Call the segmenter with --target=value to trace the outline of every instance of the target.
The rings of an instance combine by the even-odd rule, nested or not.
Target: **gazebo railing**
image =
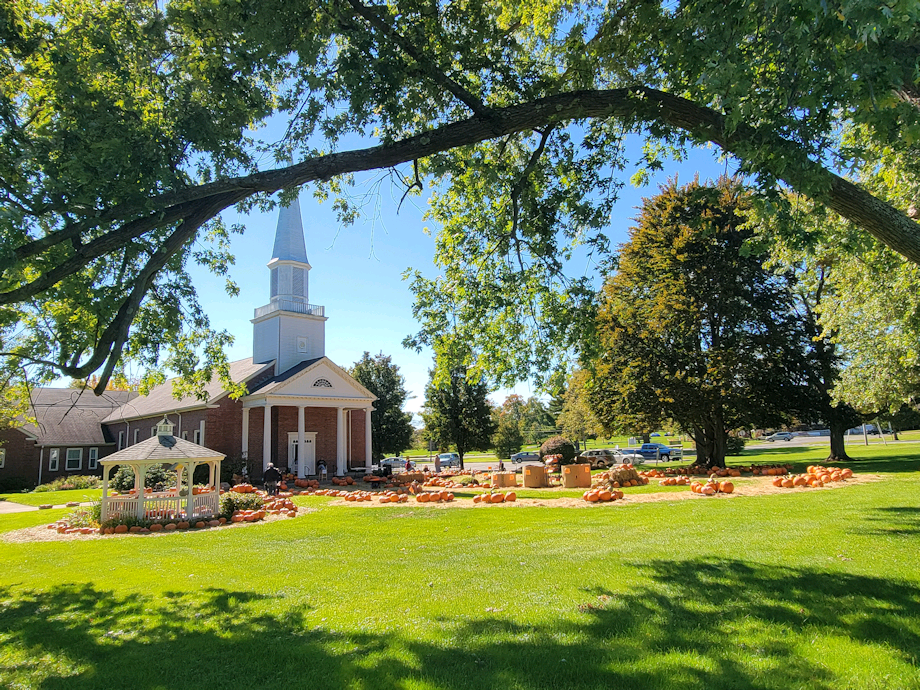
[[[219,492],[215,491],[202,494],[198,494],[194,496],[194,512],[196,516],[216,516],[219,511]]]
[[[197,517],[216,516],[219,511],[219,492],[215,490],[207,493],[193,495],[193,516],[186,515],[188,496],[180,496],[173,492],[148,494],[142,499],[135,496],[108,496],[103,505],[103,513],[101,517],[103,522],[114,517],[138,516],[138,501],[143,500],[143,514],[146,519],[153,520],[167,520],[182,517],[186,519]]]

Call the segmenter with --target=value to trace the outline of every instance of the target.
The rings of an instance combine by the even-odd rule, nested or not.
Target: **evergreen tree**
[[[411,446],[414,428],[411,423],[412,415],[403,411],[403,407],[409,396],[405,388],[405,379],[399,372],[399,367],[392,363],[392,357],[380,353],[372,358],[368,352],[364,352],[362,359],[355,363],[349,372],[357,381],[377,397],[372,415],[372,454],[374,460],[379,460],[387,455],[399,455],[402,451]]]
[[[638,220],[620,254],[618,272],[605,284],[599,322],[603,351],[589,398],[596,415],[608,430],[660,425],[670,417],[695,440],[700,461],[712,465],[724,465],[727,431],[744,426],[777,425],[799,406],[806,386],[807,339],[796,315],[789,278],[769,271],[749,244],[753,232],[746,223],[747,197],[737,182],[722,178],[717,184],[704,186],[697,181],[683,187],[671,180],[655,198],[645,200]]]
[[[453,444],[461,460],[461,469],[464,465],[464,455],[471,450],[485,450],[489,448],[495,428],[492,418],[492,410],[487,397],[489,390],[485,381],[469,382],[466,367],[456,367],[447,377],[446,381],[440,385],[433,370],[426,391],[426,399],[423,413],[428,437],[444,450]]]

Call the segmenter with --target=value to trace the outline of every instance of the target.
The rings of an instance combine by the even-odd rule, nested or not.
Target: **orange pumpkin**
[[[719,487],[719,491],[723,493],[729,494],[734,491],[734,484],[730,481],[725,481],[720,483]]]
[[[504,502],[505,498],[504,494],[500,493],[496,493],[492,495],[491,500],[492,504]]]
[[[515,502],[517,497],[516,492],[508,492],[505,496],[505,502]],[[451,494],[451,499],[449,500],[452,500],[453,496]]]

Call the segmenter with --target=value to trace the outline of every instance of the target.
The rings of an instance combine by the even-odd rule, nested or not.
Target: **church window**
[[[320,387],[331,388],[333,387],[331,383],[328,379],[324,378],[319,378],[314,382],[313,387]]]
[[[279,268],[272,268],[270,275],[270,296],[273,297],[277,296],[279,291]]]

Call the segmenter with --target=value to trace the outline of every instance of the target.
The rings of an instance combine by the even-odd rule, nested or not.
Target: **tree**
[[[445,383],[440,384],[433,370],[426,391],[426,399],[422,415],[425,421],[427,436],[443,449],[455,445],[463,469],[465,454],[471,450],[485,450],[489,448],[495,428],[491,414],[492,410],[487,398],[489,391],[485,380],[469,381],[465,368],[460,367],[451,371]]]
[[[494,419],[495,429],[492,445],[495,450],[496,458],[507,459],[520,450],[524,442],[524,438],[521,432],[520,422],[507,412],[497,411]]]
[[[586,441],[589,437],[596,437],[601,430],[600,426],[589,403],[585,389],[590,380],[590,373],[584,370],[577,370],[569,379],[562,409],[557,421],[564,435],[569,438],[579,440],[586,444],[582,447],[587,448]]]
[[[635,419],[661,422],[670,417],[695,440],[700,462],[724,466],[728,430],[778,422],[798,407],[805,385],[806,337],[794,312],[789,279],[762,267],[762,258],[747,245],[753,234],[744,214],[748,198],[737,181],[722,178],[717,184],[704,186],[697,181],[680,188],[673,180],[655,197],[644,201],[640,216],[620,254],[617,273],[605,283],[599,326],[603,352],[589,397],[597,418],[608,428],[620,428]]]
[[[645,166],[659,166],[660,154],[709,141],[740,162],[768,193],[781,182],[841,215],[912,262],[920,261],[920,233],[903,198],[843,177],[881,148],[908,153],[920,137],[920,85],[915,68],[920,9],[867,3],[697,0],[693,2],[441,3],[437,7],[401,0],[371,6],[359,0],[270,0],[217,5],[171,0],[159,3],[12,0],[0,6],[0,271],[0,352],[39,379],[99,375],[98,393],[129,360],[148,372],[144,387],[158,381],[169,366],[198,393],[215,372],[234,397],[245,391],[231,382],[223,349],[232,338],[212,328],[185,267],[195,261],[224,278],[232,265],[226,228],[218,214],[230,207],[271,206],[271,195],[311,184],[318,196],[333,196],[345,222],[357,214],[348,197],[350,174],[393,167],[407,194],[436,185],[431,214],[441,224],[436,249],[441,278],[411,274],[422,328],[408,343],[432,346],[442,368],[477,352],[479,372],[506,381],[557,371],[573,353],[591,351],[594,293],[589,276],[567,277],[563,263],[576,246],[590,246],[602,261],[609,250],[604,232],[619,183],[627,134],[642,133],[647,139]],[[259,125],[284,118],[289,126],[279,140],[258,138]],[[346,135],[370,140],[364,149],[338,150]],[[863,137],[844,141],[849,128],[860,127]],[[452,319],[457,325],[446,342],[443,325]]]
[[[403,411],[403,407],[409,395],[405,387],[405,379],[399,372],[399,367],[392,363],[392,357],[381,352],[372,358],[368,352],[364,352],[363,357],[348,371],[355,379],[377,397],[374,411],[371,416],[372,424],[372,444],[374,460],[379,460],[389,454],[398,455],[405,449],[411,447],[413,434],[412,415]]]

